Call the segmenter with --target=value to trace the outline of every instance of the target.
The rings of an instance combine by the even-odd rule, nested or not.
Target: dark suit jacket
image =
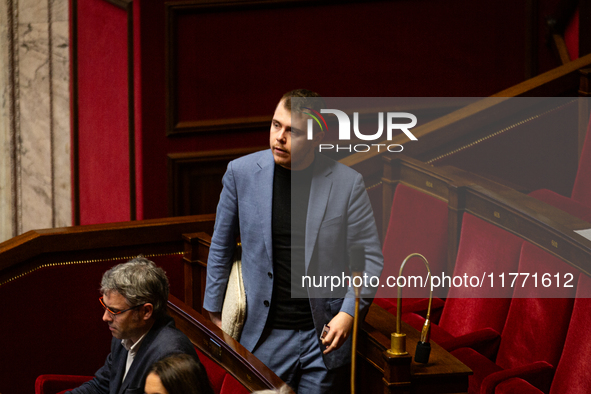
[[[242,246],[242,272],[247,301],[247,317],[239,342],[251,352],[260,340],[267,320],[273,288],[273,269],[272,212],[274,160],[270,149],[242,157],[230,163],[223,179],[223,188],[217,210],[216,219],[208,260],[204,308],[213,312],[221,311],[231,265],[236,237],[240,235]],[[383,264],[381,247],[369,199],[366,192],[362,176],[352,169],[321,155],[316,155],[308,207],[305,240],[305,267],[307,275],[330,275],[340,277],[348,271],[348,249],[355,244],[364,245],[366,253],[365,272],[370,276],[380,276]],[[315,327],[318,335],[326,324],[340,311],[353,315],[355,302],[353,288],[344,289],[346,293],[333,294],[325,289],[307,288]],[[350,361],[351,342],[349,338],[342,347],[323,357],[326,366],[330,369],[340,367]],[[366,312],[372,300],[365,299],[361,301],[362,314]],[[363,295],[371,298],[375,292],[374,288]]]
[[[70,392],[74,394],[143,394],[146,377],[150,368],[153,363],[169,355],[181,353],[192,355],[198,360],[194,347],[188,338],[179,330],[175,326],[174,321],[171,317],[167,316],[156,321],[144,338],[124,382],[122,378],[124,374],[128,351],[121,345],[121,339],[112,338],[111,351],[103,367],[96,372],[95,378]]]

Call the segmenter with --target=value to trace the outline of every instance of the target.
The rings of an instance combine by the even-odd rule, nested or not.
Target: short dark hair
[[[318,93],[305,89],[296,89],[286,93],[282,96],[281,100],[284,100],[284,105],[285,109],[295,112],[302,112],[302,108],[306,107],[311,108],[317,111],[326,107],[323,99]],[[292,102],[291,98],[304,98],[304,100],[297,100],[294,102]]]
[[[162,384],[169,394],[214,394],[205,370],[202,364],[194,359],[194,357],[186,354],[175,354],[164,358],[154,363],[148,372],[156,374],[159,377]]]

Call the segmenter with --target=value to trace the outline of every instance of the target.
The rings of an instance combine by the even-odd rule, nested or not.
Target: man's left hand
[[[330,330],[329,331],[322,341],[322,344],[327,346],[323,353],[327,354],[339,348],[343,344],[350,334],[354,320],[352,316],[345,312],[339,312],[329,323]]]

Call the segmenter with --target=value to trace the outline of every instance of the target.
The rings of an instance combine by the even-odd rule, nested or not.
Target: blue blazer
[[[230,162],[223,178],[223,188],[217,210],[215,226],[208,258],[207,279],[203,308],[214,313],[221,311],[231,265],[235,242],[239,235],[242,245],[242,270],[247,302],[247,315],[240,341],[249,351],[253,351],[261,336],[267,320],[273,289],[272,201],[273,193],[274,160],[271,149],[251,154]],[[364,244],[366,252],[366,274],[380,276],[383,264],[383,257],[371,206],[365,188],[362,176],[352,169],[321,155],[317,155],[315,160],[307,216],[305,246],[305,266],[307,274],[341,276],[348,273],[348,250],[354,244]],[[354,315],[354,294],[352,288],[345,288],[338,298],[333,298],[321,289],[309,288],[308,292],[315,328],[319,336],[322,329],[339,311]],[[350,339],[340,348],[324,356],[325,365],[332,370],[350,361]],[[366,311],[372,299],[361,301],[362,313]]]
[[[107,358],[103,367],[97,371],[94,378],[68,393],[76,394],[143,394],[145,382],[148,372],[153,363],[169,355],[181,353],[192,355],[199,362],[195,349],[189,339],[179,330],[175,326],[174,321],[169,315],[156,321],[144,338],[124,381],[122,379],[125,369],[128,351],[121,345],[121,340],[113,338],[111,345],[111,352]]]

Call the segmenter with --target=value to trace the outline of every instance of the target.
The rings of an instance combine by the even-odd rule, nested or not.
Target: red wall
[[[79,116],[78,123],[79,143],[77,147],[80,159],[78,164],[80,197],[80,224],[113,222],[130,220],[130,196],[128,131],[127,42],[127,19],[124,11],[102,0],[78,0],[78,52],[77,57],[78,79],[78,103]]]

